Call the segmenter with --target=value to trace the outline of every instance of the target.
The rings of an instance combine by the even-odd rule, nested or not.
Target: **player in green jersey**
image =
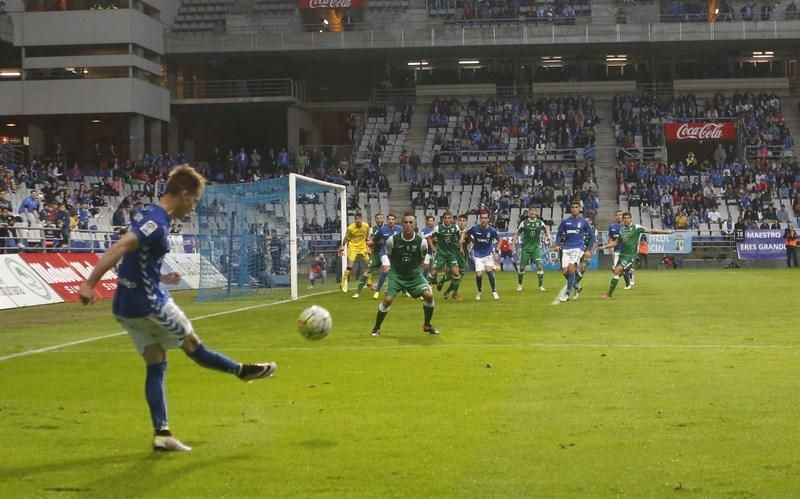
[[[637,224],[632,224],[632,215],[627,212],[623,214],[623,226],[621,227],[619,236],[599,249],[613,248],[620,244],[620,257],[614,272],[610,285],[609,290],[604,294],[604,298],[611,298],[620,278],[626,270],[632,268],[637,261],[638,255],[639,240],[643,234],[670,234],[675,231],[667,230],[649,229]]]
[[[452,273],[449,272],[445,280],[450,282],[443,294],[444,299],[448,299],[451,295],[454,301],[459,302],[463,301],[463,297],[458,291],[459,286],[467,269],[468,242],[460,243],[459,244],[456,256],[459,280],[452,280]],[[460,234],[467,230],[468,217],[464,214],[458,215],[457,224]]]
[[[454,222],[452,212],[446,211],[442,218],[442,223],[435,227],[431,236],[434,240],[436,247],[436,253],[431,271],[432,281],[435,282],[438,274],[442,274],[436,288],[441,291],[445,281],[449,278],[451,282],[445,294],[446,298],[452,292],[455,300],[460,301],[458,291],[461,281],[461,275],[459,261],[461,230]]]
[[[528,210],[528,218],[520,222],[516,233],[513,239],[512,244],[516,245],[521,239],[522,245],[518,275],[518,280],[517,291],[522,291],[523,285],[524,274],[530,263],[534,263],[536,266],[538,281],[538,290],[545,291],[543,284],[544,273],[542,249],[542,243],[549,244],[551,238],[548,228],[538,216],[538,207],[531,206]],[[541,238],[544,233],[544,240]]]
[[[367,267],[359,280],[357,291],[352,297],[357,299],[365,286],[373,290],[372,280],[373,272],[377,272],[381,267],[380,253],[373,243],[374,238],[384,224],[384,216],[381,212],[374,215],[375,223],[371,228],[367,244],[370,250],[370,256]]]
[[[413,299],[422,296],[424,317],[423,332],[433,335],[440,333],[430,322],[434,311],[434,302],[431,287],[423,275],[420,267],[427,252],[427,241],[416,233],[416,219],[412,213],[408,212],[403,215],[402,224],[402,232],[389,237],[385,245],[386,254],[391,262],[388,278],[387,291],[379,305],[375,323],[371,333],[372,336],[380,336],[380,327],[396,296],[404,292],[409,293]]]

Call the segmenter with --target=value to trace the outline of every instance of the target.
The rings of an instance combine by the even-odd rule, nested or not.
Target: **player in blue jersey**
[[[390,268],[390,260],[386,253],[385,244],[388,239],[392,236],[400,233],[403,229],[396,225],[396,215],[389,213],[386,218],[386,224],[381,227],[373,238],[373,243],[372,252],[378,250],[382,267],[382,272],[372,297],[376,300],[380,298],[380,291],[388,275]]]
[[[95,299],[94,289],[101,277],[121,260],[118,271],[118,286],[113,300],[112,313],[128,333],[146,365],[145,393],[154,429],[153,450],[188,451],[192,449],[172,436],[168,423],[164,384],[164,377],[167,367],[167,350],[179,347],[195,362],[203,367],[231,374],[246,382],[271,376],[277,368],[276,363],[241,364],[207,348],[194,331],[193,326],[160,283],[177,284],[180,280],[178,273],[160,274],[161,263],[165,254],[169,252],[169,236],[170,219],[179,220],[191,212],[202,194],[205,184],[203,177],[187,164],[175,168],[170,175],[159,204],[146,207],[134,216],[129,229],[102,257],[85,282],[80,286],[79,295],[83,304],[92,304]]]
[[[494,300],[499,300],[499,295],[496,289],[496,281],[494,273],[498,267],[497,256],[499,253],[499,246],[500,238],[498,233],[494,227],[489,225],[489,214],[483,211],[479,216],[479,224],[474,225],[462,234],[462,244],[468,237],[472,242],[472,247],[475,265],[477,291],[476,300],[480,300],[482,295],[482,277],[484,272],[486,272],[491,287]]]
[[[553,249],[562,252],[561,262],[562,272],[567,282],[565,294],[559,297],[560,302],[565,302],[570,299],[570,295],[575,286],[576,273],[579,263],[586,252],[590,258],[595,244],[594,232],[590,224],[580,214],[581,208],[580,203],[573,201],[570,206],[571,215],[561,221],[556,238],[558,246]]]

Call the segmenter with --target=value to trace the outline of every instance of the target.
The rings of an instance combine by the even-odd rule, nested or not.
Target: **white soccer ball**
[[[330,333],[332,326],[332,318],[330,313],[324,308],[317,305],[313,305],[302,312],[298,318],[298,328],[301,335],[308,340],[320,340],[326,337]]]

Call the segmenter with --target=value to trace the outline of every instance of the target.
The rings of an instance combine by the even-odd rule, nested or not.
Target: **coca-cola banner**
[[[298,6],[302,9],[337,9],[360,8],[364,7],[366,0],[298,0]]]
[[[677,141],[732,141],[736,140],[736,123],[732,121],[724,122],[697,122],[675,123],[666,123],[664,126],[664,133],[666,140],[670,142]]]

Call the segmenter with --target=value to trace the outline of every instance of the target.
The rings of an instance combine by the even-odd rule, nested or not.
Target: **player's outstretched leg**
[[[223,372],[237,376],[241,380],[246,382],[269,377],[276,371],[278,365],[273,362],[246,364],[236,362],[221,353],[210,350],[204,345],[193,332],[184,342],[181,347],[190,359],[199,365],[206,368]]]
[[[538,285],[538,289],[543,292],[547,290],[543,287],[544,276],[544,270],[542,269],[538,269],[537,272]]]
[[[480,273],[476,272],[476,278],[475,276],[476,281],[477,291],[476,296],[476,300],[480,300],[482,296],[482,283],[483,279],[482,277],[482,273]]]
[[[523,289],[523,282],[524,278],[525,270],[524,268],[520,268],[518,271],[518,275],[517,276],[518,280],[518,284],[516,290],[518,291],[522,291]]]

